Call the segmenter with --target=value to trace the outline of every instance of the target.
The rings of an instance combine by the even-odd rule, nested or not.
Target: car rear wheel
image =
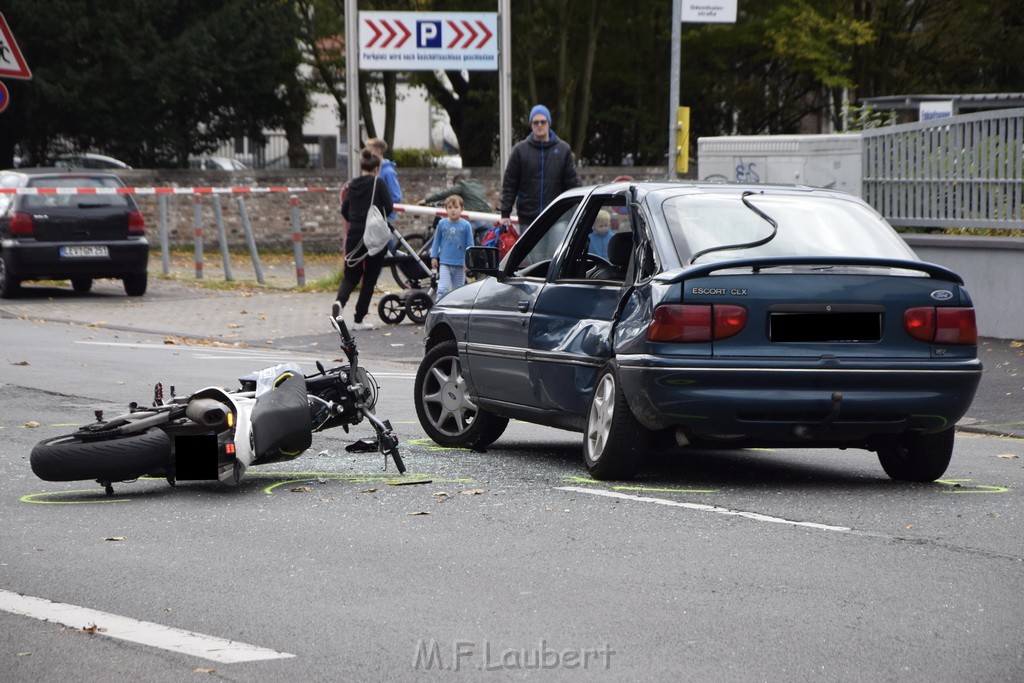
[[[71,281],[72,287],[75,292],[86,293],[91,290],[93,283],[93,278],[72,278]]]
[[[143,272],[142,274],[126,276],[122,279],[125,291],[128,296],[141,296],[145,294],[147,288],[148,274]]]
[[[651,442],[651,433],[636,420],[627,403],[613,364],[607,364],[599,376],[587,415],[586,430],[584,434],[584,452],[586,465],[591,476],[597,479],[632,479],[635,475],[640,462]]]
[[[933,482],[944,474],[950,462],[954,446],[955,428],[950,428],[934,434],[913,434],[905,436],[900,443],[887,444],[878,449],[878,455],[881,466],[889,477],[898,481],[921,482]]]
[[[462,376],[456,341],[447,341],[439,344],[427,352],[417,371],[414,388],[417,414],[421,425],[428,436],[439,445],[450,447],[468,447],[483,449],[499,438],[507,427],[508,419],[491,414],[475,405],[468,393],[465,380]]]
[[[0,298],[12,298],[18,295],[20,291],[20,281],[12,276],[6,263],[6,259],[0,254]]]

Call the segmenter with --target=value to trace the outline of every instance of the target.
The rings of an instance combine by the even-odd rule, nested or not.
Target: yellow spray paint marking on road
[[[975,481],[972,479],[942,479],[935,482],[951,488],[942,491],[942,493],[964,494],[971,493],[983,493],[987,494],[1000,493],[1008,493],[1012,489],[1005,487],[992,485],[970,484],[965,483]]]
[[[56,497],[65,495],[85,493],[98,494],[99,492],[93,488],[88,490],[57,491],[28,494],[19,498],[20,502],[35,504],[52,505],[70,505],[104,503],[113,503],[130,502],[129,498],[118,499],[107,497],[85,500],[48,500],[47,497]]]
[[[607,486],[610,490],[625,491],[668,492],[671,493],[717,493],[718,489],[692,489],[670,488],[618,485]],[[601,485],[601,483],[590,478],[577,476],[571,476],[564,479],[566,481],[580,484]]]

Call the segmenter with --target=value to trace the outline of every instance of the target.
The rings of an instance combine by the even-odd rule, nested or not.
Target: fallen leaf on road
[[[34,420],[30,420],[22,425],[27,428],[38,428],[42,426],[40,422]]]
[[[10,365],[19,366],[27,366],[30,364],[26,361],[17,361],[19,362],[14,362],[10,363]]]
[[[215,673],[216,669],[210,668],[197,667],[192,672],[199,673],[211,674]]]
[[[108,541],[121,541],[125,540],[125,536],[108,536],[103,539],[103,540]]]
[[[908,530],[912,529],[914,525],[912,524],[910,524],[905,527]]]
[[[463,495],[480,495],[486,492],[488,490],[481,488],[477,488],[479,489],[474,489],[464,490],[460,492]]]
[[[17,655],[15,656],[19,657],[29,656],[33,653],[29,652],[19,652],[15,654]]]
[[[313,490],[311,486],[300,486],[298,487],[294,487],[289,490],[292,492],[303,493],[310,492]]]
[[[388,482],[388,486],[399,486],[416,485],[423,484],[432,483],[432,480],[428,479],[423,480],[405,480],[392,482]]]
[[[1018,455],[1014,454],[1006,453],[1008,454],[1000,454],[996,457],[1003,459],[1018,459],[1019,457]]]
[[[360,493],[373,493],[377,492],[378,488],[369,488],[367,489],[363,489],[358,492]]]
[[[90,625],[82,628],[81,630],[86,633],[91,634],[89,635],[99,632],[101,633],[106,631],[106,629],[99,627],[95,624]]]

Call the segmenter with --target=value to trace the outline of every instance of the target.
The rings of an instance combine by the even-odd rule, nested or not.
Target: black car
[[[981,376],[974,307],[959,275],[919,259],[882,217],[862,200],[844,193],[790,186],[626,182],[566,191],[537,218],[499,264],[496,249],[470,247],[466,265],[486,278],[452,291],[433,305],[425,322],[425,354],[414,385],[418,417],[427,435],[440,445],[482,448],[499,438],[511,418],[582,432],[585,464],[595,478],[630,478],[648,450],[668,446],[746,448],[769,447],[857,448],[875,451],[886,473],[898,480],[931,481],[943,475],[953,453],[955,424],[969,408]]]
[[[146,292],[149,245],[145,235],[145,221],[132,196],[118,191],[125,186],[117,175],[94,172],[64,172],[19,169],[12,171],[0,171],[0,297],[9,298],[18,295],[22,281],[30,280],[70,280],[75,292],[89,292],[95,278],[121,278],[128,296],[141,296]]]

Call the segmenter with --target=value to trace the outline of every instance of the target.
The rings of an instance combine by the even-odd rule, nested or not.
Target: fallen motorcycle
[[[240,387],[232,391],[210,386],[186,396],[174,396],[174,387],[165,403],[161,384],[156,384],[151,408],[130,404],[128,413],[104,420],[102,411],[96,410],[96,421],[68,435],[43,440],[33,448],[30,458],[32,470],[39,478],[49,481],[96,480],[112,496],[114,482],[133,481],[142,476],[164,477],[173,486],[177,481],[216,480],[228,485],[237,484],[249,466],[292,460],[311,447],[312,433],[340,426],[346,431],[365,420],[374,428],[375,439],[349,445],[349,451],[376,451],[384,455],[385,469],[390,456],[400,474],[406,472],[390,422],[378,419],[373,411],[378,395],[378,383],[358,362],[358,349],[336,306],[330,322],[338,332],[348,364],[327,369],[317,361],[317,373],[305,376],[295,363],[272,366],[240,378]]]

